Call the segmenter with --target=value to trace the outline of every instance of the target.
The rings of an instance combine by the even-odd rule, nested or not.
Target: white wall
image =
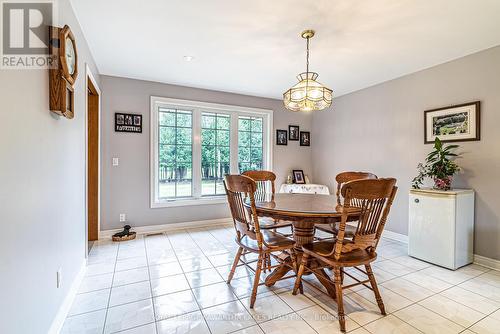
[[[286,111],[283,107],[282,101],[228,93],[115,77],[101,76],[103,96],[102,105],[102,139],[101,230],[119,228],[124,224],[119,222],[119,213],[126,213],[130,224],[134,226],[154,225],[170,223],[226,218],[230,216],[227,204],[150,209],[150,155],[149,151],[150,139],[150,95],[156,96],[269,109],[274,110],[274,118],[273,143],[275,139],[275,129],[288,129],[288,125],[299,125],[302,131],[311,131],[311,115]],[[277,175],[277,186],[284,182],[288,173],[293,169],[301,169],[312,177],[311,149],[315,144],[314,133],[312,133],[312,147],[300,147],[298,141],[288,142],[288,146],[273,146],[273,169]],[[114,132],[114,112],[129,112],[143,114],[143,134]],[[112,157],[120,157],[120,166],[111,167]]]
[[[0,222],[3,239],[0,245],[0,285],[2,289],[0,305],[0,333],[47,333],[73,281],[80,270],[85,258],[85,97],[85,63],[89,64],[95,75],[97,70],[70,4],[66,1],[58,1],[60,25],[68,24],[75,34],[79,56],[79,75],[75,87],[75,118],[70,120],[56,116],[48,111],[49,99],[48,70],[0,70],[0,110],[2,127],[0,134]],[[56,272],[61,267],[63,276],[62,288],[56,289]]]
[[[349,170],[371,171],[381,177],[397,177],[399,189],[386,229],[407,235],[408,215],[408,194],[418,163],[424,160],[433,145],[424,145],[424,110],[479,100],[481,101],[481,141],[459,143],[464,156],[458,162],[463,168],[463,173],[456,178],[454,186],[473,188],[476,192],[475,254],[500,260],[500,177],[500,131],[500,46],[491,49],[340,97],[334,100],[333,110],[315,114],[313,118],[313,133],[316,139],[313,149],[313,174],[319,182],[334,186],[334,177],[339,172]]]

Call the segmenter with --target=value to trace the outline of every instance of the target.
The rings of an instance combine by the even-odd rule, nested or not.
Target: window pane
[[[228,147],[220,147],[219,150],[219,161],[229,163],[230,161],[230,148]]]
[[[239,125],[238,129],[242,131],[250,131],[250,119],[246,117],[240,117],[239,120]]]
[[[250,144],[250,139],[251,133],[249,132],[245,132],[239,131],[238,135],[239,139],[239,146],[249,146]]]
[[[251,144],[253,147],[256,146],[262,147],[262,133],[258,133],[252,132],[251,135]]]
[[[178,145],[177,148],[177,162],[178,164],[181,162],[191,162],[192,160],[192,146],[182,145]]]
[[[220,195],[225,193],[224,188],[221,188],[223,176],[229,172],[230,160],[230,116],[213,113],[202,113],[202,155],[201,159],[202,167],[202,181],[201,188],[202,196],[207,196]]]
[[[163,127],[163,126],[159,128],[159,136],[160,144],[174,144],[175,146],[175,127]]]
[[[174,110],[160,108],[159,111],[159,123],[160,125],[169,126],[175,126],[175,115],[176,115]]]
[[[216,130],[206,129],[202,129],[202,145],[215,145],[216,141],[215,143]]]
[[[249,162],[250,160],[250,147],[239,147],[238,151],[239,161],[242,162]]]
[[[238,146],[238,160],[239,172],[241,173],[247,170],[260,170],[263,166],[263,119],[260,117],[239,117],[239,131],[238,135],[239,141]]]
[[[177,116],[177,127],[187,127],[191,128],[192,124],[192,116],[190,111],[178,111]]]
[[[192,130],[189,128],[177,128],[176,131],[176,136],[177,136],[176,140],[177,144],[185,145],[189,144],[189,146],[192,142]]]
[[[215,114],[203,114],[202,119],[202,128],[209,129],[214,129],[216,125],[216,121]]]
[[[215,160],[216,156],[215,153],[216,147],[214,146],[202,146],[202,164],[206,164],[213,163],[217,160]]]
[[[228,116],[224,116],[218,115],[217,118],[217,129],[228,130],[230,129],[230,117]]]
[[[242,173],[246,171],[250,170],[250,163],[239,163],[239,167],[240,173]]]
[[[252,131],[256,131],[261,132],[262,130],[262,119],[258,118],[259,119],[253,119],[251,125]]]
[[[263,156],[262,147],[252,147],[250,151],[250,160],[253,161],[261,161]]]
[[[174,145],[160,145],[159,150],[159,163],[162,164],[166,164],[173,165],[175,164],[176,156],[176,146]]]
[[[182,111],[160,108],[158,130],[159,134],[158,153],[159,168],[158,169],[158,180],[159,198],[165,198],[188,197],[192,196],[192,131],[191,127],[192,121],[192,115],[190,111]]]
[[[217,145],[222,146],[229,146],[230,137],[229,135],[229,131],[225,130],[218,130],[217,133]]]

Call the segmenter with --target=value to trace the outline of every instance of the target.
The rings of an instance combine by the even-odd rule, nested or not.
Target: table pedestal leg
[[[312,223],[294,222],[293,231],[293,237],[296,242],[295,249],[297,256],[297,263],[300,265],[302,258],[302,245],[313,242],[315,229]],[[325,287],[329,295],[335,299],[336,297],[336,293],[335,286],[329,282],[327,273],[322,268],[318,268],[318,262],[312,258],[306,266],[312,270],[305,271],[304,275],[314,274],[318,279],[321,284]],[[287,255],[283,260],[283,264],[275,269],[265,280],[265,285],[269,287],[275,284],[280,279],[292,270],[293,262],[289,254],[285,254]]]

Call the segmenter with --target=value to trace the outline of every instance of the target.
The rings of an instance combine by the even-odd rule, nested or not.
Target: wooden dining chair
[[[255,181],[257,188],[255,193],[255,197],[257,201],[262,200],[266,200],[266,196],[273,195],[275,194],[275,184],[276,176],[273,172],[269,171],[259,170],[244,171],[242,175],[249,177]],[[277,232],[277,228],[292,227],[292,223],[288,221],[278,221],[269,217],[259,217],[259,225],[262,230],[266,230],[270,229]]]
[[[311,243],[302,246],[303,252],[302,260],[294,287],[293,294],[297,293],[301,283],[301,277],[306,269],[311,271],[307,266],[309,257],[313,257],[320,263],[319,268],[328,267],[333,269],[334,275],[333,282],[336,292],[336,299],[338,306],[338,317],[341,330],[345,332],[345,319],[343,303],[343,289],[361,285],[369,288],[374,292],[376,300],[382,314],[386,314],[384,306],[370,263],[376,260],[377,256],[376,249],[384,228],[392,203],[397,191],[396,179],[389,178],[387,179],[375,179],[351,181],[345,184],[341,190],[344,201],[342,209],[342,216],[337,236],[334,240],[325,240]],[[353,213],[351,204],[356,203],[355,207],[359,209],[359,225],[352,239],[346,239],[346,225],[349,215]],[[353,267],[366,275],[368,279],[363,281],[343,270],[347,267]],[[343,287],[342,277],[343,272],[357,282]],[[364,266],[365,270],[357,267]]]
[[[341,192],[342,186],[348,182],[356,180],[371,179],[377,179],[376,175],[369,172],[357,172],[349,171],[337,174],[336,178],[337,186],[336,194],[337,200],[337,206],[341,207],[342,196]],[[318,230],[332,234],[335,236],[338,232],[338,227],[334,224],[319,224],[315,226]],[[356,230],[356,227],[349,225],[346,226],[345,236],[348,238],[352,238]],[[353,206],[357,205],[353,202]]]
[[[253,308],[256,298],[258,286],[266,283],[260,283],[260,275],[263,269],[267,266],[266,259],[272,257],[280,264],[267,268],[272,269],[284,264],[290,267],[295,273],[297,270],[296,256],[294,247],[295,241],[269,230],[261,230],[257,215],[255,203],[255,195],[257,186],[254,180],[249,177],[242,175],[226,175],[224,178],[224,184],[231,212],[236,233],[235,240],[239,247],[228,277],[227,282],[229,285],[235,273],[236,268],[240,266],[246,266],[250,269],[255,272],[254,282],[250,302],[250,308]],[[290,265],[280,259],[274,252],[281,254],[284,250],[292,257],[292,264]],[[258,259],[253,261],[242,260],[242,256],[250,253],[258,253]],[[255,269],[248,265],[257,261],[257,265]],[[282,277],[280,280],[293,278],[295,275]],[[245,201],[249,202],[250,208],[244,206]]]

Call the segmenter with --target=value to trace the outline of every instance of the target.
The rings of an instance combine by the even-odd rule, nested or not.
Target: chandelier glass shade
[[[309,39],[314,36],[314,30],[307,30],[302,33],[302,37],[307,40],[307,44],[306,71],[298,75],[297,78],[299,82],[284,93],[283,98],[284,106],[288,109],[295,112],[302,111],[306,112],[311,111],[322,110],[331,106],[333,95],[333,91],[316,81],[318,74],[314,72],[309,72]]]

